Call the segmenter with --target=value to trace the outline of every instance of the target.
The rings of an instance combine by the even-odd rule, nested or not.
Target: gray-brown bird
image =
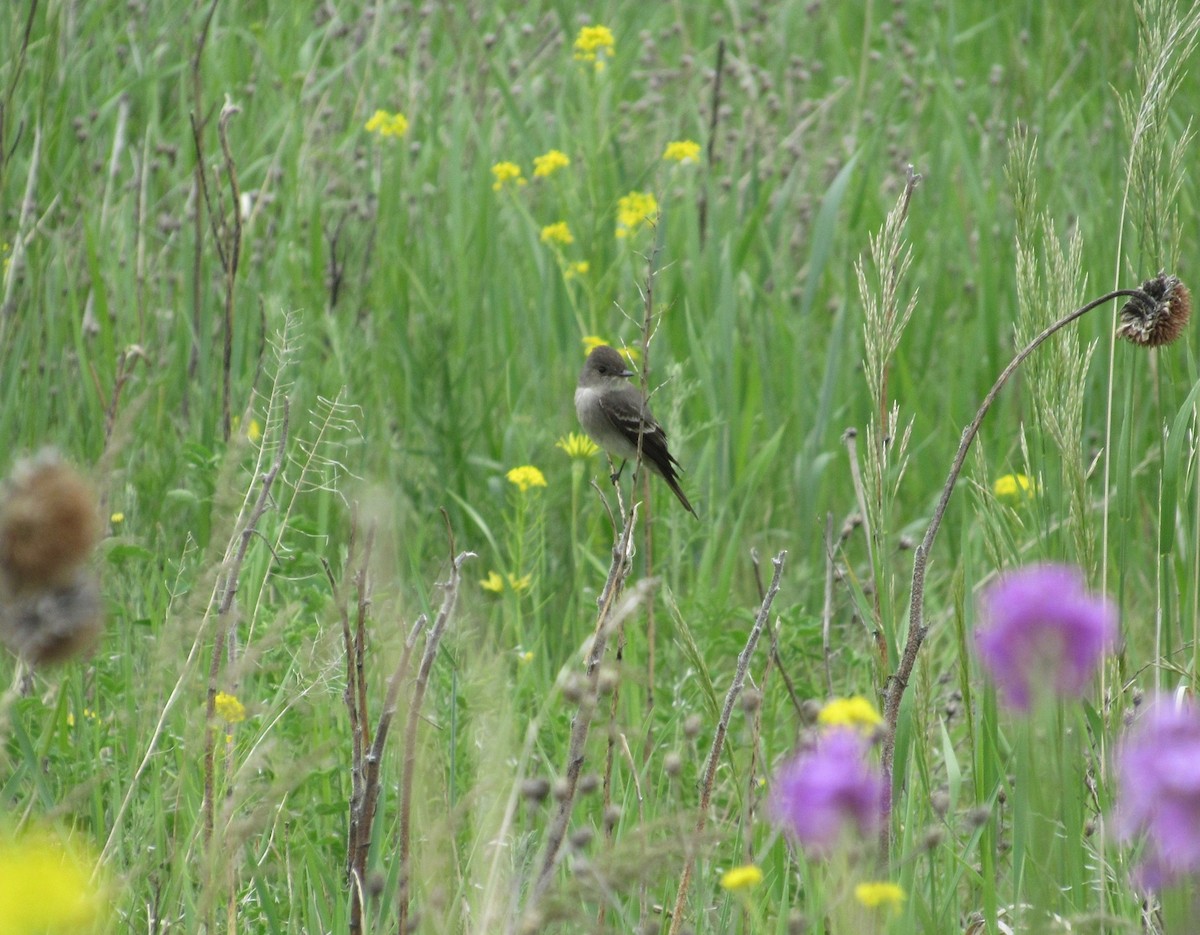
[[[656,474],[664,480],[681,503],[693,516],[698,516],[679,484],[677,474],[679,464],[669,451],[665,433],[653,416],[642,394],[628,379],[633,375],[620,355],[612,346],[603,345],[595,348],[589,355],[581,372],[574,398],[577,415],[584,430],[597,444],[613,456],[636,461],[640,445],[642,461]]]

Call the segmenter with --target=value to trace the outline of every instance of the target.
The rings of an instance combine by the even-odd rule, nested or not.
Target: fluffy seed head
[[[1161,272],[1158,276],[1143,283],[1139,295],[1130,298],[1120,310],[1120,323],[1117,329],[1117,335],[1141,346],[1154,347],[1171,343],[1181,335],[1190,318],[1191,310],[1191,299],[1189,290],[1177,277]]]
[[[0,569],[15,595],[58,586],[71,582],[78,567],[88,557],[98,538],[99,528],[95,497],[88,483],[53,451],[47,451],[20,463],[15,467],[0,496]]]
[[[103,618],[99,589],[95,580],[87,571],[79,569],[71,581],[45,589],[17,594],[9,601],[0,602],[0,640],[21,658],[36,666],[59,663],[91,650],[102,632]]]

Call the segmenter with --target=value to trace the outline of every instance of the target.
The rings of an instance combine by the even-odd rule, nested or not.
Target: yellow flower
[[[526,665],[533,661],[534,657],[534,653],[531,651],[525,651],[523,652],[518,650],[518,662],[522,665]]]
[[[246,709],[236,696],[222,692],[218,692],[215,698],[215,714],[228,724],[236,724],[246,719]]]
[[[870,734],[884,721],[875,707],[866,697],[854,696],[850,698],[834,698],[821,709],[817,722],[826,727],[849,727],[856,728],[864,734]]]
[[[590,269],[590,263],[587,261],[577,261],[567,265],[564,271],[564,279],[569,280],[586,275]]]
[[[365,125],[366,132],[376,133],[384,137],[402,137],[407,133],[409,125],[406,117],[400,113],[391,114],[383,110],[377,110]]]
[[[699,144],[691,140],[669,142],[663,155],[663,160],[675,161],[685,164],[697,162],[701,149]]]
[[[528,589],[531,584],[532,578],[531,574],[518,577],[512,574],[506,576],[510,588],[515,592],[519,593]]]
[[[643,224],[653,225],[657,219],[658,205],[655,196],[651,193],[634,191],[618,200],[616,238],[625,238],[635,231]]]
[[[569,229],[567,222],[562,221],[542,227],[541,236],[541,243],[555,243],[565,245],[570,244],[574,242],[574,238]]]
[[[118,525],[124,522],[125,518],[125,513],[117,511],[111,514],[110,521],[112,525]]]
[[[757,886],[763,881],[763,873],[756,865],[748,864],[729,869],[723,874],[720,880],[721,887],[729,891],[749,890]]]
[[[527,465],[513,468],[506,473],[506,478],[517,487],[523,493],[527,492],[530,487],[546,487],[547,483],[542,472],[534,466]]]
[[[1032,499],[1035,492],[1034,483],[1026,476],[1022,474],[1008,474],[997,479],[993,486],[994,493],[999,498],[1013,500],[1022,499],[1022,493],[1025,499]]]
[[[613,54],[615,43],[611,30],[604,25],[582,27],[574,43],[574,59],[578,61],[592,61],[597,72],[605,67],[605,60]]]
[[[510,161],[503,161],[495,164],[490,168],[494,177],[493,190],[500,191],[510,183],[520,186],[525,185],[526,181],[522,176],[522,170],[517,164]]]
[[[504,587],[504,582],[502,577],[494,570],[490,570],[488,574],[487,578],[480,580],[480,586],[485,590],[498,594],[502,592]]]
[[[869,908],[890,907],[898,908],[904,901],[906,897],[903,889],[897,883],[885,882],[870,882],[858,884],[855,888],[855,897],[863,905]]]
[[[565,452],[570,459],[584,459],[594,456],[599,450],[598,446],[589,438],[582,434],[572,432],[556,441],[556,446]]]
[[[534,158],[534,177],[545,177],[549,176],[559,169],[568,167],[570,163],[569,157],[559,150],[553,149],[544,154]]]
[[[262,430],[258,420],[252,418],[249,423],[246,430],[246,436],[249,441],[256,442],[262,438]]]
[[[104,886],[91,882],[94,859],[78,848],[45,833],[33,833],[14,838],[0,832],[0,931],[8,935],[41,935],[45,933],[71,933],[89,931],[97,927],[108,899]]]

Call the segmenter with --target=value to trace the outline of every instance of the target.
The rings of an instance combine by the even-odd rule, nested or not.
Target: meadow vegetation
[[[940,502],[964,431],[1002,370],[1040,331],[1096,297],[1166,275],[1196,287],[1195,48],[1200,8],[1183,3],[989,3],[982,0],[527,3],[20,0],[0,10],[0,294],[1,471],[21,479],[48,446],[90,482],[102,528],[90,562],[107,622],[93,652],[55,667],[0,657],[0,928],[153,932],[1192,932],[1200,854],[1157,832],[1153,800],[1119,801],[1192,728],[1160,712],[1124,762],[1121,738],[1157,694],[1191,695],[1200,663],[1200,476],[1195,439],[1200,372],[1192,329],[1157,348],[1116,340],[1124,295],[1089,312],[1043,342],[995,397],[947,501]],[[697,521],[656,478],[610,482],[610,463],[580,440],[571,397],[587,349],[599,341],[627,349],[679,460]],[[974,631],[995,623],[1002,654],[1017,644],[995,617],[1048,592],[1071,604],[1089,653],[1066,684],[1048,662],[1029,699]],[[810,827],[824,766],[839,777],[863,772],[834,832]],[[1185,826],[1200,835],[1200,766],[1181,754]],[[0,629],[24,594],[0,548]],[[1071,568],[1055,579],[1006,577],[1026,566]],[[825,745],[828,721],[858,726]]]

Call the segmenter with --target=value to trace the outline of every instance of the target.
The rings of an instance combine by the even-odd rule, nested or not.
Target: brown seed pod
[[[1141,294],[1130,298],[1121,309],[1117,335],[1141,346],[1154,347],[1171,343],[1181,335],[1190,318],[1191,310],[1191,299],[1189,290],[1177,277],[1161,272],[1158,276],[1143,283],[1140,290]]]
[[[17,464],[0,495],[0,566],[14,595],[72,582],[76,570],[88,557],[98,538],[99,526],[95,496],[89,484],[54,452],[47,451]]]

